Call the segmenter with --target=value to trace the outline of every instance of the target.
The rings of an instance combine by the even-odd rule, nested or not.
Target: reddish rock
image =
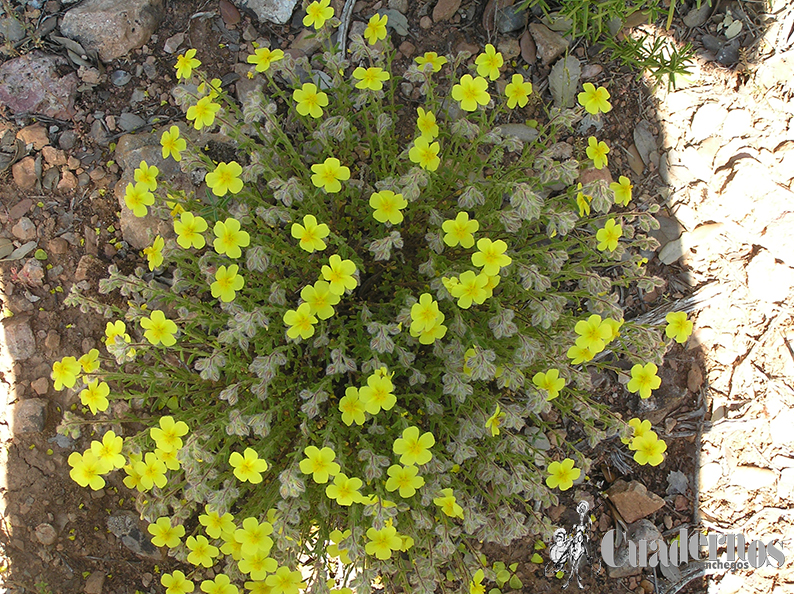
[[[62,119],[71,119],[75,114],[74,102],[78,83],[77,75],[73,71],[64,76],[59,76],[56,70],[59,66],[64,66],[68,64],[65,58],[35,51],[5,62],[0,67],[0,106],[6,106],[13,114],[40,113],[50,117]]]
[[[41,124],[34,124],[23,128],[17,133],[16,137],[22,141],[26,146],[32,144],[35,150],[42,150],[49,142],[47,131]]]
[[[664,506],[664,499],[653,493],[647,491],[646,487],[637,481],[626,482],[622,480],[617,480],[606,493],[609,498],[616,507],[625,521],[630,524],[651,514],[660,509]]]
[[[102,269],[101,262],[96,258],[90,255],[83,255],[81,258],[76,269],[74,277],[76,281],[80,281],[88,279],[91,272],[100,273]]]
[[[426,30],[431,28],[433,24],[433,20],[429,17],[427,16],[423,16],[420,20],[420,28],[424,29]]]
[[[12,207],[9,211],[9,219],[14,220],[18,219],[26,215],[30,210],[34,203],[32,199],[28,198],[22,200]]]
[[[404,41],[399,45],[399,50],[405,57],[410,58],[415,54],[416,50],[416,46],[408,41]]]
[[[56,237],[48,241],[47,247],[48,251],[55,255],[66,254],[69,250],[69,246],[68,242],[64,239],[60,237]]]
[[[520,46],[522,59],[529,64],[534,64],[537,59],[537,52],[534,40],[527,29],[522,35],[520,39]]]
[[[601,169],[589,168],[580,172],[579,181],[583,185],[600,179],[605,181],[608,184],[613,183],[613,179],[608,168],[605,167]]]
[[[434,22],[438,22],[448,20],[457,12],[461,5],[462,0],[439,0],[434,9],[432,17]]]
[[[61,166],[67,164],[67,158],[64,151],[50,146],[45,146],[42,150],[42,155],[47,163],[53,166]]]
[[[67,170],[62,172],[62,176],[61,180],[58,184],[57,189],[62,192],[71,192],[77,188],[77,180],[75,176],[69,171]]]
[[[36,185],[37,179],[35,159],[31,156],[29,156],[16,163],[12,167],[12,174],[15,182],[20,189],[25,190],[32,190]]]

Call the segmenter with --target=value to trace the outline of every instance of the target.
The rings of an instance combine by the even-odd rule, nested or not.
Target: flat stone
[[[13,406],[13,421],[12,432],[14,435],[26,433],[34,433],[43,431],[46,424],[47,416],[47,408],[48,400],[41,398],[32,398],[16,402]]]
[[[518,40],[512,37],[508,37],[500,41],[497,46],[497,50],[502,54],[505,60],[511,60],[520,55],[520,45]]]
[[[502,9],[497,8],[495,15],[495,22],[497,30],[503,34],[510,33],[522,29],[526,26],[528,20],[529,12],[519,5],[509,6]]]
[[[118,125],[124,132],[130,132],[135,129],[144,126],[146,123],[144,119],[137,115],[129,112],[123,112],[118,120]]]
[[[87,280],[92,272],[100,272],[102,268],[102,265],[100,261],[92,255],[86,254],[80,258],[74,276],[75,281]]]
[[[34,355],[36,351],[36,345],[34,336],[30,327],[26,319],[22,318],[12,318],[4,323],[5,337],[5,344],[9,354],[14,361],[23,361],[28,359]]]
[[[634,143],[641,158],[644,164],[648,165],[650,161],[650,155],[657,147],[656,139],[652,132],[650,123],[646,120],[641,120],[635,127],[633,133]]]
[[[551,30],[543,24],[537,23],[530,23],[529,30],[535,42],[538,56],[544,65],[548,65],[561,56],[568,47],[569,43],[566,39],[559,34]]]
[[[101,60],[108,62],[123,56],[132,50],[142,47],[149,39],[164,17],[164,0],[87,0],[78,6],[69,10],[64,16],[60,26],[62,34],[79,42],[87,49],[96,50]]]
[[[777,475],[774,471],[770,469],[751,466],[738,466],[732,473],[730,477],[731,483],[742,487],[747,490],[752,491],[757,490],[774,485],[777,479]]]
[[[528,64],[535,64],[537,57],[537,49],[534,40],[527,29],[522,35],[519,41],[522,59]]]
[[[699,8],[695,3],[683,19],[684,24],[688,27],[692,28],[699,27],[706,23],[714,7],[708,2],[702,2]]]
[[[597,180],[602,180],[608,184],[614,183],[609,169],[606,167],[599,169],[592,167],[583,170],[580,172],[578,180],[583,186]]]
[[[652,237],[656,238],[662,246],[677,239],[681,235],[684,230],[683,226],[679,223],[677,219],[668,217],[660,214],[656,214],[655,217],[659,224],[659,229],[654,230],[652,229],[649,233]]]
[[[27,217],[21,217],[12,228],[12,234],[18,239],[24,242],[26,242],[36,238],[37,232],[35,224]]]
[[[505,124],[500,126],[503,135],[515,137],[523,142],[532,142],[538,138],[538,132],[536,129],[524,124]]]
[[[703,384],[703,375],[700,367],[694,363],[687,376],[687,387],[692,393],[697,393]]]
[[[27,214],[30,210],[34,203],[32,199],[26,198],[20,201],[9,209],[8,215],[10,220],[16,220],[22,217]]]
[[[57,533],[54,527],[47,523],[42,523],[35,527],[35,534],[36,538],[42,545],[47,546],[54,544],[57,539]]]
[[[777,487],[777,495],[778,499],[790,500],[794,498],[794,468],[784,468],[780,474]]]
[[[408,0],[388,0],[388,8],[396,10],[406,15],[409,9],[409,4]]]
[[[22,141],[27,146],[32,144],[35,150],[42,150],[45,146],[49,144],[49,140],[46,128],[40,124],[35,124],[26,126],[18,131],[16,137]]]
[[[791,297],[794,284],[794,269],[782,264],[777,263],[771,253],[765,250],[760,250],[746,267],[748,290],[755,299],[772,303],[785,301]]]
[[[37,395],[42,396],[46,395],[49,389],[49,381],[45,376],[31,382],[31,387]]]
[[[36,162],[35,157],[29,156],[16,163],[12,167],[12,174],[14,181],[21,190],[31,190],[35,187],[38,180]]]
[[[68,65],[66,59],[59,56],[44,54],[38,50],[7,61],[0,66],[0,106],[6,106],[13,114],[40,113],[50,117],[61,119],[70,119],[75,115],[74,101],[76,97],[78,79],[74,71],[62,76],[58,76],[57,69]]]
[[[78,184],[78,180],[71,171],[66,170],[62,172],[61,179],[57,186],[58,191],[65,193],[72,192],[77,188]]]
[[[120,510],[108,517],[107,522],[108,529],[129,549],[138,555],[158,559],[162,558],[161,551],[151,543],[150,538],[143,533],[137,514],[124,510]]]
[[[416,53],[416,46],[412,43],[408,41],[403,41],[400,45],[398,49],[405,57],[410,58]]]
[[[240,0],[238,3],[241,8],[246,8],[254,12],[260,21],[266,21],[284,25],[291,17],[295,6],[298,0]]]
[[[752,128],[752,115],[747,109],[735,109],[729,111],[722,126],[721,137],[728,139],[742,137],[748,134]]]
[[[437,22],[449,20],[457,12],[461,5],[462,0],[439,0],[433,10],[432,18],[433,22]]]
[[[84,588],[84,594],[102,594],[106,575],[104,571],[94,571],[89,576],[86,581]]]
[[[614,553],[614,560],[616,567],[607,566],[608,575],[612,579],[616,579],[642,574],[643,567],[636,567],[631,564],[629,558],[629,554],[627,540],[638,544],[642,541],[649,543],[655,541],[661,546],[665,545],[662,535],[652,522],[648,520],[642,519],[627,526],[626,539],[622,544]]]
[[[697,143],[714,134],[715,130],[720,130],[727,116],[725,108],[716,102],[709,102],[703,104],[697,111],[692,120],[690,131],[690,138],[692,142]]]
[[[63,150],[57,149],[51,146],[45,146],[42,150],[42,155],[44,158],[45,162],[52,166],[62,166],[67,164],[67,158],[65,153]]]
[[[626,482],[618,479],[607,491],[607,495],[619,511],[624,520],[628,523],[632,523],[653,513],[664,506],[664,500],[656,494],[647,491],[646,487],[637,481]]]
[[[69,250],[69,246],[68,242],[64,239],[60,237],[56,237],[48,241],[47,247],[48,251],[55,255],[59,255],[67,253]]]
[[[699,488],[701,492],[710,492],[716,487],[722,476],[722,468],[718,462],[711,462],[701,466],[699,473]]]

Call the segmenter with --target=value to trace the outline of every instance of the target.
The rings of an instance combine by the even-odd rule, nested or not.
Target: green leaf
[[[489,594],[502,594],[500,589],[498,588],[492,588],[489,592]]]
[[[166,406],[172,411],[178,411],[179,409],[179,402],[177,396],[173,396],[166,401]]]
[[[522,582],[518,576],[517,575],[513,575],[510,579],[509,581],[509,585],[512,589],[516,590],[520,590],[523,586]]]
[[[564,577],[565,573],[564,571],[560,570],[558,571],[557,571],[555,575],[558,579],[562,579]]]
[[[546,549],[546,544],[541,540],[537,540],[534,545],[534,548],[536,551]]]
[[[496,573],[496,581],[500,588],[504,586],[505,582],[506,584],[510,578],[510,572],[505,569],[503,569]]]
[[[499,572],[505,569],[505,567],[506,567],[504,563],[500,561],[498,561],[493,564],[493,570],[498,573]]]
[[[446,573],[446,579],[449,581],[454,581],[454,575],[451,570],[448,570]]]
[[[509,568],[512,572],[515,572],[517,569],[519,564],[517,562],[510,565]]]
[[[534,553],[532,557],[531,558],[531,562],[539,564],[543,563],[543,558],[538,553]]]
[[[46,260],[48,257],[47,253],[42,249],[37,249],[35,253],[34,254],[34,258],[41,261]]]

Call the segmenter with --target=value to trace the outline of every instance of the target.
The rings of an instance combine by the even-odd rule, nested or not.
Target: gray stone
[[[699,27],[706,23],[714,7],[707,1],[702,1],[699,8],[694,4],[683,20],[684,24],[688,27],[692,28]]]
[[[502,54],[504,59],[508,61],[520,55],[520,45],[518,39],[511,37],[506,37],[498,42],[497,46],[497,50]]]
[[[8,41],[14,43],[21,40],[25,37],[25,30],[20,20],[12,17],[7,17],[0,20],[0,36],[2,36]]]
[[[68,130],[63,132],[60,136],[58,140],[58,144],[62,150],[70,150],[75,146],[77,138],[75,132]]]
[[[629,561],[629,553],[627,541],[631,541],[637,543],[644,541],[648,543],[656,541],[658,546],[665,546],[662,535],[653,523],[648,520],[642,519],[627,526],[626,540],[618,548],[614,553],[614,559],[616,567],[607,566],[608,574],[610,578],[615,579],[642,574],[643,568],[633,566]]]
[[[505,124],[500,126],[501,131],[504,136],[511,136],[528,143],[532,142],[538,138],[538,132],[536,129],[526,125],[514,123],[515,124]]]
[[[54,118],[71,119],[75,113],[74,103],[78,82],[76,74],[72,72],[64,76],[58,76],[57,68],[68,65],[67,61],[60,56],[48,55],[35,51],[3,63],[0,68],[0,106],[4,105],[13,113],[40,113]]]
[[[53,544],[57,539],[57,533],[54,527],[47,523],[42,523],[35,527],[35,535],[37,540],[43,545],[48,546]]]
[[[18,239],[25,242],[35,239],[37,234],[36,227],[34,223],[27,217],[21,217],[12,228],[12,234]]]
[[[391,28],[399,35],[404,37],[408,35],[409,27],[407,18],[399,11],[392,9],[379,9],[378,14],[382,16],[387,16],[387,26]]]
[[[647,491],[646,487],[637,481],[626,482],[618,479],[607,491],[607,495],[627,523],[632,523],[653,513],[664,506],[664,500],[656,494]]]
[[[116,70],[111,74],[110,79],[113,84],[118,87],[122,87],[129,83],[132,78],[131,74],[123,70]]]
[[[561,59],[555,63],[549,76],[549,88],[553,98],[555,106],[560,107],[573,107],[579,88],[579,83],[581,75],[581,68],[579,60],[575,57],[571,55]],[[540,55],[540,46],[538,43],[539,55]]]
[[[34,355],[36,351],[36,345],[34,336],[26,318],[12,318],[5,323],[5,342],[9,355],[16,361],[23,361],[28,359]]]
[[[171,54],[175,53],[183,42],[185,37],[185,32],[180,32],[170,37],[165,41],[163,49],[166,53]]]
[[[682,225],[675,219],[670,218],[658,213],[655,217],[661,228],[649,231],[649,235],[657,239],[662,246],[663,246],[679,238],[684,229]]]
[[[61,25],[61,31],[64,36],[77,40],[86,48],[96,50],[103,61],[108,62],[125,55],[131,50],[142,47],[149,39],[164,17],[164,0],[87,0],[78,6],[69,10],[64,16]]]
[[[635,127],[633,133],[634,143],[643,162],[647,166],[650,161],[650,154],[657,149],[656,139],[651,130],[651,124],[646,120],[641,120]]]
[[[497,3],[495,18],[496,26],[498,31],[503,34],[519,30],[526,26],[528,19],[528,11],[522,8],[518,5],[508,6],[500,10]]]
[[[111,515],[107,520],[108,529],[129,549],[138,555],[159,559],[162,557],[160,550],[154,546],[142,530],[137,515],[129,511],[124,510],[120,510]]]
[[[123,112],[119,118],[117,124],[119,128],[126,132],[129,132],[146,124],[145,120],[135,114],[128,112]]]
[[[408,0],[388,0],[388,7],[398,11],[404,15],[408,13],[409,5]]]
[[[13,406],[13,421],[12,432],[14,435],[26,433],[35,433],[43,431],[46,424],[47,416],[47,408],[48,400],[41,398],[33,398],[16,402]]]
[[[239,4],[240,8],[246,8],[254,12],[259,20],[273,22],[279,24],[284,24],[291,18],[297,0],[240,0]]]
[[[544,65],[549,65],[560,56],[569,47],[569,42],[559,34],[552,31],[544,25],[539,23],[530,23],[529,30],[535,42],[538,57],[540,58]]]

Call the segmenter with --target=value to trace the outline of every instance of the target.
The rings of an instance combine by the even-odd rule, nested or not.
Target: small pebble
[[[57,539],[57,533],[53,526],[47,523],[42,523],[35,527],[35,535],[38,541],[43,545],[48,546],[54,543]]]
[[[420,26],[421,28],[426,30],[432,27],[433,23],[432,19],[428,16],[423,16],[420,20]]]
[[[129,73],[123,70],[115,70],[111,75],[111,81],[115,86],[122,87],[129,83],[132,77]]]

